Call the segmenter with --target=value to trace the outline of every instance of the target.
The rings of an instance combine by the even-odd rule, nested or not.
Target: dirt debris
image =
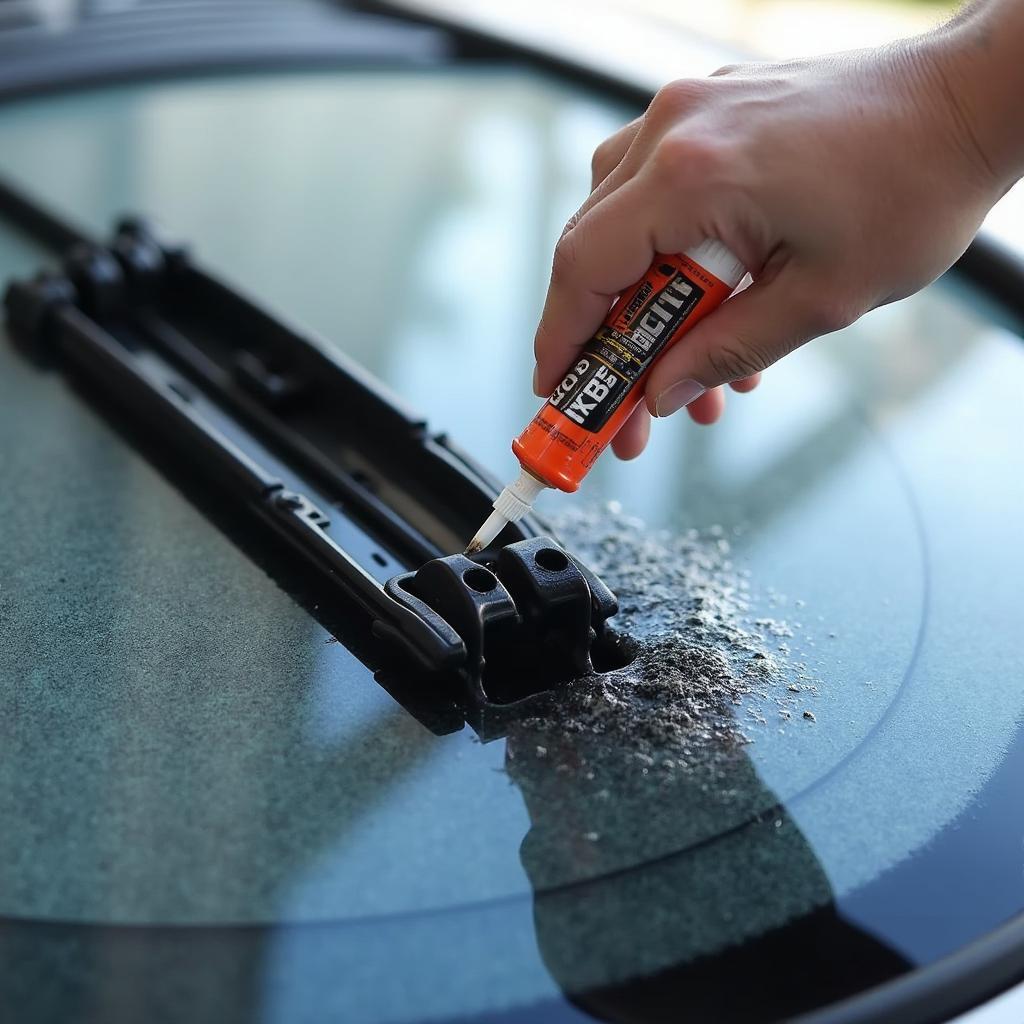
[[[701,532],[654,531],[613,505],[604,508],[575,509],[561,517],[556,527],[570,549],[594,569],[618,595],[621,610],[611,623],[635,644],[635,658],[623,668],[578,680],[544,714],[526,719],[517,726],[537,747],[560,748],[568,741],[587,754],[572,765],[572,770],[589,779],[611,762],[645,775],[664,777],[707,769],[709,760],[728,759],[756,740],[759,731],[782,718],[791,728],[800,718],[816,721],[803,702],[818,691],[804,664],[788,659],[788,648],[777,639],[794,636],[793,626],[780,617],[765,618],[752,616],[753,594],[748,574],[733,567],[728,537],[720,526]],[[776,605],[785,598],[772,591],[767,603]]]

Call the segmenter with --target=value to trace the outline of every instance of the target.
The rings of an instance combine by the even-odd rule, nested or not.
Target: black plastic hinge
[[[457,667],[470,703],[479,705],[514,703],[592,670],[591,646],[617,608],[613,593],[592,573],[584,569],[550,537],[541,536],[510,544],[498,551],[494,559],[483,565],[460,554],[431,560],[417,571],[396,576],[385,585],[387,595],[422,618],[440,620],[463,639],[465,658]]]

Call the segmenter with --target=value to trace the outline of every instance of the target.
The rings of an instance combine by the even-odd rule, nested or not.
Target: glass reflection
[[[538,758],[531,742],[508,744],[509,772],[524,793],[532,824],[521,848],[523,864],[536,890],[534,911],[539,947],[547,967],[570,998],[599,1018],[653,1021],[756,1021],[784,1019],[893,977],[908,968],[905,960],[873,937],[845,923],[835,911],[831,887],[808,842],[741,753],[727,765],[711,760],[691,773],[623,773],[621,751],[609,763],[604,745],[573,736]],[[686,846],[686,853],[648,861],[641,870],[613,870],[619,863],[653,840],[656,847]],[[546,765],[548,757],[559,763],[589,764],[601,781],[590,785]],[[581,874],[581,861],[596,881],[562,886],[558,883]],[[692,846],[687,836],[708,836]]]

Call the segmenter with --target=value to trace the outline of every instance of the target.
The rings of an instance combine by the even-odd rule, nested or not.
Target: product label
[[[591,433],[600,431],[636,382],[649,368],[705,294],[703,289],[673,266],[663,264],[652,267],[652,272],[618,303],[613,316],[583,348],[576,362],[551,396],[548,404]]]

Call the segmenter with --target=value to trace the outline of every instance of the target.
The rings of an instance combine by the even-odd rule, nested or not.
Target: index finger
[[[667,219],[659,218],[651,200],[651,187],[643,171],[595,204],[560,240],[555,251],[550,284],[534,346],[537,367],[535,386],[539,395],[549,394],[572,360],[604,320],[614,300],[643,276],[659,251],[678,252],[701,240],[687,235],[697,233],[677,225],[666,232]]]

